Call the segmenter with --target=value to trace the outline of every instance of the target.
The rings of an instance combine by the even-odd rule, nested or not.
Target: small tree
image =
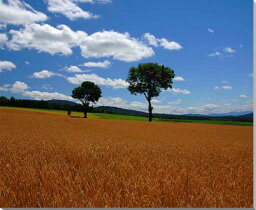
[[[101,90],[97,85],[92,82],[88,81],[84,81],[79,87],[75,88],[72,92],[72,97],[75,99],[79,99],[81,102],[83,106],[84,114],[84,118],[87,118],[87,112],[89,111],[90,107],[89,108],[90,102],[95,103],[98,101],[101,96]]]
[[[151,104],[151,101],[152,97],[157,97],[160,93],[162,88],[166,90],[168,88],[172,88],[172,84],[173,82],[172,80],[175,76],[174,71],[168,67],[166,67],[163,65],[159,65],[156,63],[146,63],[142,64],[139,64],[138,67],[133,67],[129,70],[129,74],[127,80],[126,80],[129,84],[128,90],[133,94],[136,95],[137,93],[142,94],[145,96],[148,102],[149,122],[153,121],[152,120],[152,112],[153,108]]]

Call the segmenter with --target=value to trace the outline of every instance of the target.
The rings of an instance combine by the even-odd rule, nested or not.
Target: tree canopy
[[[168,67],[154,63],[142,63],[144,64],[140,64],[136,67],[134,67],[130,68],[128,77],[126,81],[129,83],[128,89],[131,93],[132,94],[144,94],[149,104],[148,111],[149,109],[149,121],[152,121],[152,112],[153,106],[152,108],[151,101],[152,97],[156,97],[160,95],[161,89],[173,88],[172,87],[173,79],[175,76],[174,71]]]
[[[72,97],[76,99],[80,100],[84,108],[84,115],[85,119],[87,117],[87,113],[89,109],[90,102],[95,103],[98,101],[101,96],[101,90],[97,85],[92,82],[88,81],[84,81],[79,87],[75,88],[72,92]]]

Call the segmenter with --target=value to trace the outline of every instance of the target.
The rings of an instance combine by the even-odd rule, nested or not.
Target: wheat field
[[[1,127],[0,134],[0,207],[253,207],[253,128],[248,126],[235,126],[185,123],[156,123],[73,118],[62,115],[19,110],[0,109],[0,116]]]

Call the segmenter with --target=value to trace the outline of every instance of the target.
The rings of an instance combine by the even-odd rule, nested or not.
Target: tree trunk
[[[89,104],[86,103],[82,105],[84,105],[84,117],[82,118],[87,118],[87,115]]]
[[[153,108],[151,104],[151,99],[148,99],[148,102],[149,106],[148,104],[149,118],[149,122],[152,122],[152,116],[153,118],[152,113]]]

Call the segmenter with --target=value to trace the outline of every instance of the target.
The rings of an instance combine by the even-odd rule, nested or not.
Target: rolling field
[[[0,134],[0,207],[142,207],[242,207],[253,208],[253,126],[239,126],[187,123],[154,123],[116,120],[72,118],[65,115],[12,109],[6,109],[0,108],[0,121],[1,125]]]
[[[187,123],[193,123],[214,124],[233,125],[246,126],[253,126],[253,122],[241,122],[237,121],[219,120],[200,120],[174,119],[154,118],[153,119],[154,122],[167,122],[178,123],[182,122]],[[122,115],[115,114],[101,113],[88,113],[88,118],[97,119],[101,119],[120,120],[141,121],[148,121],[147,117],[136,116]],[[52,113],[63,114],[67,115],[67,111],[63,110],[40,109],[36,108],[30,108],[14,107],[0,106],[0,110],[3,109],[14,109],[31,111],[35,111],[48,113]],[[83,117],[83,113],[82,112],[72,111],[71,116],[74,117]]]

